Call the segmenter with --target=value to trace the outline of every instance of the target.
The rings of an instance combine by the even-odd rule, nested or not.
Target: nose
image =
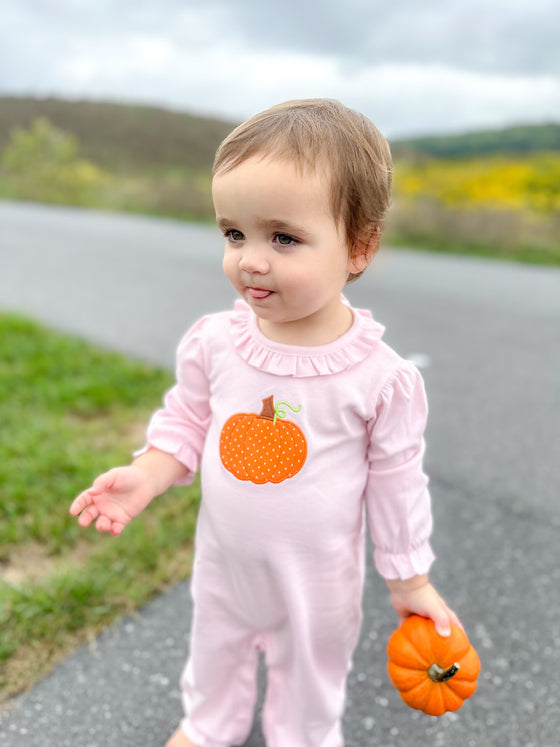
[[[239,262],[239,269],[249,274],[265,274],[269,271],[270,267],[266,252],[263,248],[256,246],[250,246],[246,245],[243,249],[241,258]]]

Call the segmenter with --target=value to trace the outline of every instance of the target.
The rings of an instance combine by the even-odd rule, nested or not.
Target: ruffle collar
[[[383,335],[385,328],[374,320],[368,310],[352,309],[354,321],[348,332],[333,342],[325,345],[308,347],[286,345],[269,340],[259,329],[256,316],[244,301],[237,300],[231,315],[231,336],[233,344],[240,356],[250,365],[264,372],[280,375],[299,377],[308,377],[338,373],[365,359]]]

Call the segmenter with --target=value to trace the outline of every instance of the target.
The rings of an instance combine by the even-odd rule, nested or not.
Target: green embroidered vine
[[[301,406],[295,407],[291,406],[288,402],[283,401],[276,403],[274,410],[274,414],[273,423],[275,424],[278,418],[282,419],[286,418],[287,414],[285,410],[280,409],[280,405],[284,405],[289,408],[292,412],[297,413],[301,411]]]

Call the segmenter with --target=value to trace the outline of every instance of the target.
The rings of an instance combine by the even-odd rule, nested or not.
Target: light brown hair
[[[362,253],[372,257],[377,248],[385,214],[389,205],[392,180],[392,162],[389,144],[369,118],[333,99],[303,99],[282,103],[254,116],[236,128],[224,140],[216,153],[212,174],[228,172],[249,158],[260,153],[293,160],[300,169],[325,167],[330,178],[331,209],[333,217],[344,224],[350,256],[355,257]],[[348,282],[360,277],[361,273],[349,275]]]

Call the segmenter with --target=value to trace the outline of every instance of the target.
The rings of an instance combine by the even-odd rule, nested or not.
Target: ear
[[[348,271],[352,274],[357,274],[361,273],[366,269],[378,250],[380,238],[380,231],[377,225],[370,224],[363,230],[358,239],[353,246],[348,261]]]

